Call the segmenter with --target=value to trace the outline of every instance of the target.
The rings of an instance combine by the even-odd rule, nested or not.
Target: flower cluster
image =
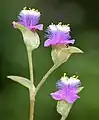
[[[79,49],[75,47],[69,47],[69,49],[66,48],[66,46],[70,44],[74,44],[75,40],[73,39],[71,39],[70,32],[70,28],[69,24],[65,25],[61,24],[63,23],[61,22],[56,25],[54,24],[49,25],[46,31],[46,35],[44,36],[48,39],[44,42],[44,46],[46,47],[50,46],[54,46],[55,50],[56,51],[52,50],[52,58],[54,62],[54,64],[57,63],[58,59],[59,59],[59,65],[61,61],[62,64],[64,60],[65,61],[66,61],[70,55],[70,54],[75,53],[81,53],[83,52]],[[29,8],[28,10],[26,7],[19,13],[18,20],[18,22],[13,22],[15,29],[17,24],[21,25],[21,28],[19,25],[18,27],[21,31],[22,32],[25,44],[33,49],[37,48],[39,46],[40,42],[38,34],[34,31],[37,30],[42,30],[43,28],[43,24],[38,24],[38,23],[40,19],[40,15],[41,15],[39,11],[34,9]],[[54,93],[51,93],[52,97],[56,100],[64,100],[70,103],[72,103],[76,101],[79,97],[77,94],[77,90],[78,88],[81,84],[80,80],[74,77],[67,78],[69,77],[65,76],[61,78],[60,81],[58,81],[56,85],[58,89],[58,91]],[[22,29],[22,27],[23,26],[27,29]],[[34,41],[33,39],[34,37]]]
[[[46,30],[47,34],[47,36],[46,34],[47,39],[44,44],[45,47],[59,45],[60,44],[61,45],[62,44],[67,45],[71,43],[72,44],[74,44],[75,40],[74,39],[72,40],[71,41],[70,30],[69,24],[65,25],[62,25],[61,21],[58,25],[53,24],[49,25],[48,29]]]
[[[24,26],[33,31],[34,30],[42,30],[43,28],[43,24],[38,24],[40,17],[41,14],[40,13],[38,10],[32,9],[27,10],[26,8],[27,7],[23,8],[24,9],[20,11],[22,12],[19,13],[18,19],[18,23]],[[15,22],[13,22],[14,26],[15,28]]]
[[[26,78],[21,77],[17,76],[9,76],[7,77],[21,84],[29,89],[30,95],[30,120],[33,120],[33,116],[34,108],[32,109],[37,92],[44,83],[51,73],[62,64],[67,61],[71,54],[74,53],[83,53],[83,51],[78,48],[73,46],[69,46],[69,44],[74,44],[75,40],[71,38],[70,31],[71,31],[70,28],[69,24],[63,25],[62,22],[61,22],[57,24],[50,24],[47,29],[45,34],[46,40],[44,43],[44,47],[47,47],[52,46],[51,56],[54,64],[52,67],[45,75],[41,80],[37,86],[35,88],[34,81],[33,73],[32,56],[32,50],[33,50],[39,47],[40,43],[40,38],[36,30],[43,30],[43,24],[39,24],[40,17],[41,15],[39,11],[31,8],[27,9],[25,6],[20,12],[18,16],[18,20],[17,22],[13,21],[13,27],[18,29],[21,31],[23,38],[24,44],[26,45],[28,56],[30,75],[30,80],[29,80]],[[79,98],[78,94],[83,88],[82,86],[81,88],[81,83],[77,76],[73,76],[69,78],[68,78],[65,73],[64,76],[60,78],[60,80],[56,83],[57,91],[52,93],[51,94],[52,98],[58,101],[57,106],[57,112],[62,115],[62,119],[60,120],[64,120],[66,119],[71,108],[73,103]]]
[[[64,75],[64,77],[63,77],[58,81],[56,85],[58,90],[56,92],[52,93],[51,94],[52,98],[59,101],[59,100],[63,100],[71,104],[72,104],[80,97],[77,95],[77,91],[78,89],[81,85],[81,84],[80,80],[76,77],[75,76],[68,78],[68,77]]]

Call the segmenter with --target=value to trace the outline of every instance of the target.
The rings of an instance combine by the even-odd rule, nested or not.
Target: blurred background
[[[58,79],[62,76],[65,71],[69,77],[75,74],[79,75],[79,79],[81,79],[82,83],[85,88],[80,94],[81,98],[77,101],[75,103],[72,108],[67,120],[95,120],[99,119],[99,60],[99,14],[98,16],[99,10],[99,1],[95,0],[93,1],[87,0],[7,0],[1,0],[0,5],[0,120],[28,120],[29,114],[29,107],[28,90],[19,84],[6,78],[7,75],[11,75],[22,76],[29,78],[28,65],[26,49],[22,39],[22,36],[20,32],[12,27],[12,21],[17,20],[17,16],[22,8],[26,6],[36,8],[40,10],[42,14],[41,18],[40,23],[44,23],[44,30],[45,30],[47,26],[52,22],[57,23],[61,21],[65,24],[70,24],[73,38],[76,39],[75,45],[84,51],[84,54],[75,54],[70,57],[69,60],[54,72],[51,75],[38,93],[36,98],[35,113],[35,120],[60,120],[60,115],[56,111],[56,101],[51,98],[50,93],[56,90],[55,84]],[[35,85],[37,85],[40,80],[43,76],[53,64],[50,55],[51,48],[43,48],[44,38],[44,31],[43,32],[39,32],[41,39],[41,43],[40,47],[33,52],[33,56],[35,80]]]

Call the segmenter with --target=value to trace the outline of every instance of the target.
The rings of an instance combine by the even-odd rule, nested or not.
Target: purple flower
[[[76,94],[76,88],[71,88],[68,86],[64,88],[55,92],[56,93],[51,93],[52,98],[59,101],[59,100],[63,100],[67,102],[72,104],[73,103],[80,97]]]
[[[38,12],[38,10],[35,10],[35,9],[29,9],[29,10],[26,10],[26,8],[24,8],[23,10],[21,10],[21,12],[19,13],[19,16],[18,16],[18,23],[26,27],[29,29],[33,31],[33,30],[42,30],[43,29],[43,24],[38,24],[40,18],[40,16],[41,15],[40,12]],[[16,26],[13,23],[14,27]],[[13,22],[14,23],[14,22]]]
[[[79,97],[77,94],[77,90],[81,84],[80,80],[76,78],[71,77],[69,78],[64,76],[64,77],[61,78],[60,81],[58,81],[56,85],[58,89],[56,92],[52,93],[51,94],[52,98],[59,101],[59,100],[63,100],[71,104],[73,104]]]
[[[73,39],[71,40],[70,32],[70,28],[69,25],[62,25],[60,22],[58,25],[54,25],[54,24],[49,25],[48,29],[46,30],[47,34],[47,36],[46,34],[47,39],[44,44],[45,47],[59,45],[63,45],[61,44],[66,45],[67,45],[71,43],[72,44],[74,44],[75,40]]]

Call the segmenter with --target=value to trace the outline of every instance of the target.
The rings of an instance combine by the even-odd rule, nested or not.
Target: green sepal
[[[37,48],[40,44],[40,39],[36,31],[32,31],[27,28],[24,26],[14,21],[13,22],[14,27],[18,29],[22,32],[23,38],[25,44],[28,48],[29,49],[33,50]]]
[[[77,93],[81,92],[84,88],[85,87],[80,87],[77,89]]]
[[[56,64],[61,64],[67,61],[71,54],[76,53],[83,53],[83,51],[76,47],[71,46],[65,47],[67,46],[58,46],[60,45],[52,47],[52,52],[51,53],[52,59],[55,65]]]
[[[65,102],[67,101],[60,100],[62,101],[58,101],[57,104],[57,111],[60,115],[61,113],[61,115],[64,119],[65,120],[67,117],[69,113],[72,106],[72,104]]]

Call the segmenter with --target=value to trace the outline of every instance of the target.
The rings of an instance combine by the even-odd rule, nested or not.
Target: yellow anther
[[[33,8],[31,9],[35,11],[35,9]]]
[[[70,24],[67,24],[68,27]]]
[[[32,10],[30,7],[29,10]]]
[[[64,77],[66,77],[66,73],[64,73]]]
[[[23,10],[26,10],[27,8],[28,7],[24,7]]]
[[[76,76],[76,78],[77,80],[79,76]]]
[[[74,78],[76,78],[76,75],[71,76]]]
[[[36,10],[34,11],[38,12],[40,11]]]
[[[62,22],[59,22],[58,25],[62,25]]]

